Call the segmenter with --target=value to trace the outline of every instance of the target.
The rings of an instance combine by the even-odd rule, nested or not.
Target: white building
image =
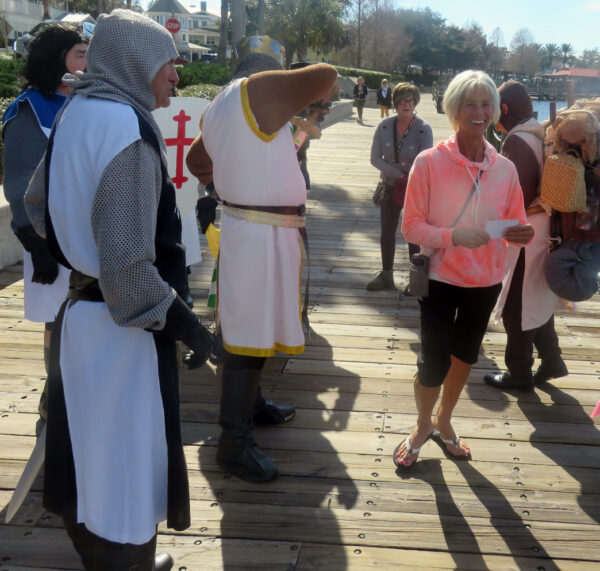
[[[8,44],[12,46],[12,41],[17,39],[29,31],[43,19],[43,2],[35,0],[0,0],[0,33],[8,40]],[[65,12],[49,5],[50,18],[57,19]]]
[[[176,46],[180,56],[190,61],[200,59],[201,53],[211,51],[211,47],[218,44],[219,31],[217,26],[216,43],[212,39],[214,34],[206,32],[210,29],[209,22],[213,22],[212,18],[219,19],[206,11],[206,2],[201,2],[202,11],[192,15],[178,0],[155,0],[145,13],[164,27],[167,21],[173,19],[178,20],[180,27],[179,31],[173,34]]]
[[[200,11],[191,14],[191,25],[189,31],[191,40],[195,43],[210,47],[212,46],[217,47],[219,43],[220,31],[220,17],[206,11],[207,1],[200,1]]]

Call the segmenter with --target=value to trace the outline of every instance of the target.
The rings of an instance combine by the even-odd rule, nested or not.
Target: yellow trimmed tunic
[[[276,350],[292,354],[301,353],[305,347],[300,315],[302,244],[297,228],[288,227],[284,216],[244,211],[234,211],[225,207],[221,223],[218,286],[218,310],[226,349],[231,353],[250,356],[272,356]],[[256,206],[297,206],[306,203],[305,182],[298,165],[291,130],[284,128],[270,136],[260,131],[249,104],[245,79],[237,79],[226,87],[204,112],[201,124],[203,143],[213,163],[214,183],[219,196],[228,203]]]

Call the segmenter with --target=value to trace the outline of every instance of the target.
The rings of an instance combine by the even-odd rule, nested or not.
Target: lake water
[[[550,101],[542,101],[532,100],[533,110],[538,112],[538,121],[542,122],[549,118],[550,112]],[[568,106],[566,101],[556,101],[556,109],[557,111]]]

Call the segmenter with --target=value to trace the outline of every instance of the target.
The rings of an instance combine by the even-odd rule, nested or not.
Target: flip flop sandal
[[[446,439],[442,437],[440,432],[436,428],[432,433],[431,437],[439,442],[437,443],[442,443],[442,449],[447,458],[453,460],[462,461],[471,460],[471,453],[464,455],[456,455],[449,451],[446,445],[450,445],[459,448],[460,437],[458,435],[453,439]]]
[[[416,463],[418,459],[418,455],[421,449],[426,442],[431,438],[433,433],[430,433],[427,437],[421,446],[417,448],[413,448],[410,443],[410,433],[407,438],[396,447],[393,453],[393,460],[394,464],[397,468],[407,470],[412,468]],[[409,465],[405,465],[397,461],[397,454],[402,444],[404,444],[408,453],[408,457],[417,454],[417,459]]]

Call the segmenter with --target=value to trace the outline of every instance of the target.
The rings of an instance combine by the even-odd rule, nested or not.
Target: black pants
[[[381,229],[380,242],[382,261],[382,270],[387,271],[392,270],[395,256],[396,238],[396,234],[400,215],[402,207],[397,205],[393,198],[391,191],[381,205],[380,210]],[[421,248],[417,245],[408,243],[409,260],[413,253],[418,253]]]
[[[356,107],[359,121],[362,121],[363,113],[363,109],[365,105],[365,99],[356,99]]]
[[[73,503],[63,514],[63,520],[68,534],[75,548],[81,557],[82,562],[86,571],[150,571],[154,569],[154,562],[156,550],[156,535],[148,542],[142,545],[122,544],[109,541],[98,536],[89,531],[83,524],[77,523],[75,506]]]
[[[525,249],[522,248],[517,262],[503,311],[503,322],[507,335],[507,343],[505,351],[505,363],[512,376],[517,377],[530,374],[534,362],[533,351],[534,345],[541,359],[549,364],[560,359],[561,350],[554,325],[554,316],[541,326],[537,328],[525,331],[522,330],[522,295],[525,266]]]
[[[418,360],[419,380],[422,386],[435,387],[442,385],[451,365],[451,355],[468,364],[475,365],[491,313],[501,290],[501,284],[484,287],[465,288],[429,279],[429,296],[419,299],[421,318],[421,351]]]

